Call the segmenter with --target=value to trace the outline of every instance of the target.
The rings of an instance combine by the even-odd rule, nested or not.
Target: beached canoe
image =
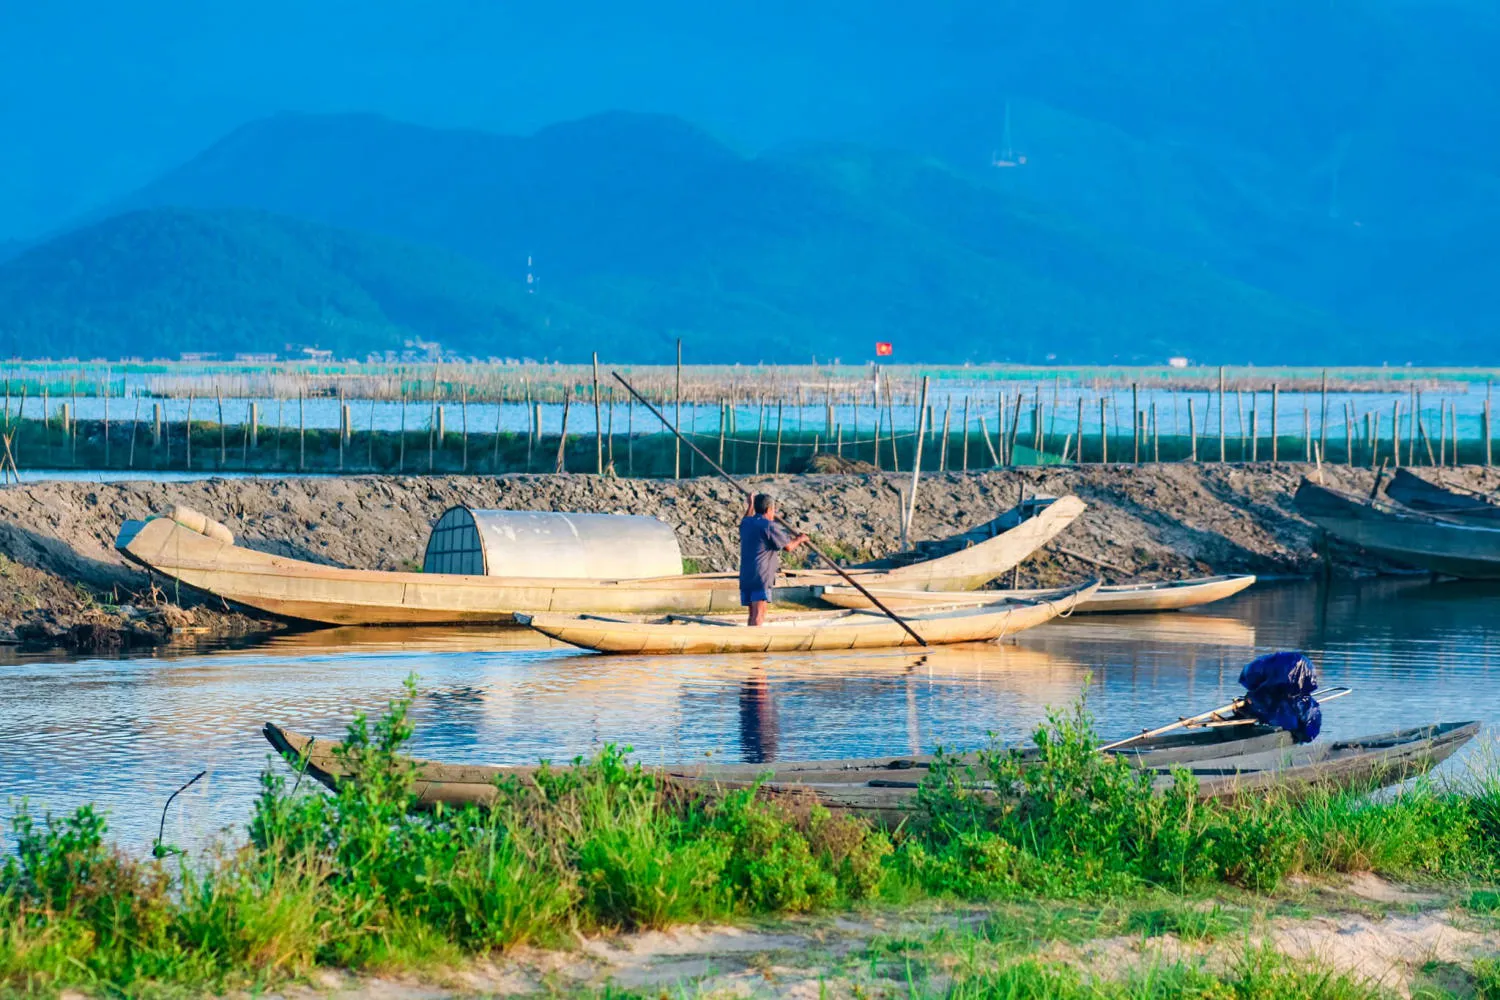
[[[1227,598],[1251,586],[1256,580],[1255,575],[1234,575],[1152,583],[1100,586],[1093,596],[1076,607],[1076,614],[1167,611],[1199,606]],[[870,593],[893,611],[974,606],[1001,599],[1053,599],[1061,590],[995,590],[960,592],[920,591],[872,587]],[[844,585],[825,587],[821,595],[823,601],[842,608],[869,609],[874,604],[855,588]]]
[[[671,615],[647,620],[599,615],[516,614],[516,620],[554,639],[598,652],[636,654],[700,654],[755,653],[887,648],[919,645],[908,631],[879,611],[848,610],[776,616],[764,625],[752,627],[729,617]],[[930,645],[998,640],[1068,613],[1096,590],[1098,582],[1090,582],[1047,598],[1005,600],[981,606],[921,612],[902,617]]]
[[[740,609],[737,573],[717,573],[614,580],[503,577],[363,570],[321,565],[240,546],[223,526],[182,508],[178,516],[126,522],[116,540],[116,548],[132,561],[193,588],[234,603],[285,618],[336,625],[501,623],[513,621],[515,612],[693,614],[736,611]],[[878,585],[911,589],[967,590],[981,586],[1015,566],[1066,528],[1085,508],[1075,496],[1030,501],[971,530],[928,547],[933,557],[887,568],[857,567],[849,571]],[[830,571],[817,569],[784,572],[772,596],[774,602],[813,605],[821,588],[840,579]]]
[[[1389,498],[1411,509],[1440,516],[1445,519],[1491,527],[1500,527],[1500,505],[1490,501],[1482,494],[1461,492],[1430,482],[1403,468],[1396,471],[1384,490]]]
[[[650,765],[645,768],[658,777],[689,788],[732,790],[763,782],[769,791],[814,787],[831,791],[865,786],[880,788],[870,782],[920,782],[935,760],[931,754],[845,759],[788,761],[771,763]],[[1138,768],[1170,768],[1218,758],[1291,747],[1289,732],[1249,722],[1206,726],[1140,740],[1110,752]],[[511,766],[452,764],[412,758],[418,807],[493,803],[498,780],[511,778],[529,782],[539,768],[534,765]],[[288,762],[333,791],[350,775],[334,741],[323,741],[266,723],[262,734]],[[971,764],[979,760],[973,752],[956,756],[960,764]],[[1021,754],[1034,758],[1037,749],[1027,747]],[[567,771],[572,765],[563,762],[552,770]]]
[[[1229,802],[1251,795],[1283,794],[1294,798],[1316,789],[1370,788],[1393,784],[1423,773],[1449,757],[1478,734],[1479,722],[1437,724],[1357,739],[1293,745],[1286,733],[1256,726],[1221,726],[1158,737],[1118,751],[1133,767],[1155,771],[1158,789],[1170,787],[1175,769],[1184,769],[1197,777],[1199,798]],[[917,807],[917,791],[931,766],[932,758],[911,756],[848,760],[804,761],[762,765],[750,764],[661,766],[648,768],[659,780],[691,792],[710,794],[758,785],[765,797],[815,801],[835,812],[863,816],[890,828],[909,820]],[[535,766],[460,765],[414,759],[416,806],[491,804],[497,799],[496,781],[509,778],[528,783],[538,770]],[[263,735],[292,765],[333,790],[350,775],[333,742],[320,742],[267,722]],[[995,795],[981,786],[981,794]]]
[[[1500,529],[1459,522],[1375,501],[1303,480],[1293,500],[1301,513],[1336,539],[1396,562],[1442,574],[1471,579],[1500,579]]]

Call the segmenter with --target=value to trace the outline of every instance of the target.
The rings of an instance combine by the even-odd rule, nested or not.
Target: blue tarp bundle
[[[1302,652],[1283,651],[1264,655],[1248,663],[1242,670],[1239,681],[1247,691],[1248,713],[1260,722],[1289,731],[1297,743],[1311,742],[1321,730],[1321,709],[1312,694],[1319,686],[1316,668]]]

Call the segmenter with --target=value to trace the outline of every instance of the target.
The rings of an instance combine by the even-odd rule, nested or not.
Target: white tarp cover
[[[423,572],[430,573],[518,577],[586,579],[634,579],[682,574],[682,558],[674,531],[662,521],[646,516],[473,509],[461,506],[448,509],[435,524],[426,549]]]

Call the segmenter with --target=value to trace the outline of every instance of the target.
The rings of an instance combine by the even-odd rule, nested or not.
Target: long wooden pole
[[[674,435],[678,441],[684,443],[706,461],[710,467],[748,499],[753,495],[745,486],[731,476],[705,453],[690,439],[682,435],[676,426],[667,420],[665,416],[643,397],[617,372],[612,372],[613,376],[639,401],[659,419]],[[898,624],[920,645],[925,647],[929,645],[907,622],[888,608],[825,553],[810,539],[807,546],[847,583],[857,590],[884,614]]]
[[[927,409],[926,404],[929,386],[929,377],[923,376],[919,402],[917,410],[918,417],[915,432],[916,436],[914,453],[911,490],[908,498],[908,507],[902,518],[903,538],[909,538],[914,515],[917,490],[920,476],[925,424]]]

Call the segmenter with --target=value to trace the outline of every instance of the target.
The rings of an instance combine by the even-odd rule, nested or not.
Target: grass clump
[[[967,759],[940,755],[918,794],[926,828],[901,842],[896,857],[904,874],[927,892],[969,899],[1099,897],[1156,887],[1181,892],[1218,885],[1273,891],[1288,875],[1372,870],[1401,877],[1493,879],[1500,873],[1500,849],[1495,812],[1500,805],[1500,787],[1490,780],[1464,792],[1419,779],[1391,797],[1370,798],[1368,788],[1313,790],[1295,799],[1277,794],[1250,796],[1229,804],[1198,800],[1196,779],[1185,769],[1175,770],[1166,789],[1156,787],[1156,774],[1131,767],[1125,758],[1099,754],[1091,718],[1081,704],[1068,713],[1054,715],[1033,734],[1037,750],[1026,758],[1015,748],[992,746]]]
[[[1233,807],[1198,802],[1192,776],[1179,772],[1164,792],[1123,760],[1096,754],[1092,722],[1081,706],[1039,729],[1034,759],[994,746],[970,764],[943,757],[922,785],[914,819],[893,833],[829,812],[814,802],[765,797],[757,787],[707,796],[658,777],[611,747],[568,768],[540,767],[529,780],[505,779],[493,807],[416,811],[415,775],[401,750],[413,734],[408,712],[416,687],[376,721],[355,718],[338,752],[353,778],[328,795],[277,764],[265,772],[243,846],[204,858],[130,859],[110,847],[104,819],[92,809],[39,820],[23,807],[13,820],[14,852],[0,867],[0,990],[74,987],[130,993],[174,982],[221,990],[267,983],[319,967],[412,967],[529,943],[554,944],[580,931],[618,930],[932,897],[1012,901],[1023,909],[993,918],[985,932],[995,944],[1125,933],[1209,942],[1243,927],[1243,915],[1186,901],[1191,893],[1233,885],[1265,890],[1295,871],[1326,872],[1372,867],[1393,875],[1462,876],[1481,883],[1497,872],[1500,795],[1491,784],[1461,793],[1423,783],[1379,801],[1349,791],[1298,802],[1264,797]],[[1119,987],[1148,993],[1077,993],[1100,988],[1056,969],[1015,966],[956,983],[954,995],[1055,996],[1169,995],[1148,981]],[[1279,983],[1296,996],[1344,996],[1337,982],[1310,985],[1287,970],[1256,965],[1225,994],[1174,971],[1173,985],[1201,995],[1261,996]],[[1024,901],[1074,900],[1026,910]]]

